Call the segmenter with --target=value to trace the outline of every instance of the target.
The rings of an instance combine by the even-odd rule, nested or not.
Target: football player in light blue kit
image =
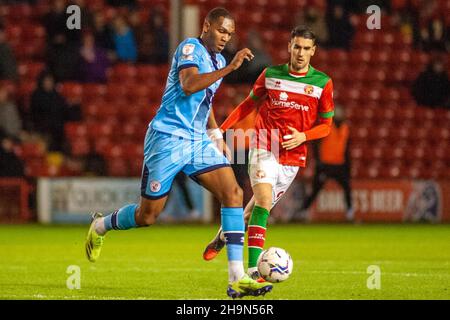
[[[86,253],[89,260],[94,263],[99,257],[106,232],[110,230],[123,230],[152,225],[164,207],[176,173],[182,171],[214,194],[221,203],[221,218],[227,246],[229,275],[228,295],[233,298],[249,295],[257,296],[265,294],[272,289],[272,284],[265,282],[257,282],[246,275],[243,265],[244,220],[242,204],[243,200],[242,191],[237,182],[228,160],[223,154],[225,147],[220,130],[217,125],[211,107],[212,100],[224,76],[239,68],[245,59],[250,61],[254,56],[248,48],[238,51],[228,67],[221,53],[235,29],[234,20],[228,11],[222,8],[215,8],[209,12],[204,22],[201,36],[197,38],[188,38],[179,45],[174,55],[161,105],[155,117],[149,125],[144,144],[144,158],[141,188],[141,199],[139,204],[126,205],[113,213],[104,217],[99,213],[95,213],[86,239]]]

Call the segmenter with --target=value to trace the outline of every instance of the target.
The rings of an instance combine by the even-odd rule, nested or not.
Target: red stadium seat
[[[448,178],[448,174],[447,172],[450,168],[445,161],[440,160],[436,160],[431,163],[431,177],[434,179],[444,179]]]
[[[7,18],[9,21],[22,22],[26,22],[31,20],[33,16],[34,7],[28,4],[22,3],[18,4],[16,4],[8,6]]]
[[[447,141],[447,145],[450,141],[450,128],[446,127],[434,127],[433,129],[432,127],[430,134],[433,140],[436,140],[440,141],[445,144],[446,140]]]
[[[127,161],[126,161],[122,159],[115,158],[113,159],[108,159],[107,163],[108,173],[111,176],[116,176],[121,177],[128,176],[129,174],[129,169]]]
[[[39,177],[48,176],[48,168],[45,159],[37,159],[35,160],[29,160],[25,162],[25,175],[31,177]]]
[[[41,62],[23,62],[18,64],[18,72],[21,79],[21,80],[26,81],[32,81],[32,82],[36,81],[39,74],[44,70],[45,66],[45,64]]]
[[[22,61],[38,59],[43,59],[45,54],[46,46],[45,39],[34,39],[33,41],[27,42],[22,42],[12,43],[13,51],[15,56],[18,61]]]
[[[159,73],[160,69],[158,66],[152,65],[137,65],[136,70],[136,79],[140,82],[138,83],[150,85],[152,83],[156,82],[159,78]]]
[[[81,101],[82,100],[83,88],[81,84],[74,82],[65,82],[60,85],[60,91],[61,93],[66,99],[71,100],[77,100]]]
[[[359,66],[367,64],[371,62],[372,55],[370,50],[362,49],[355,49],[350,52],[350,60],[354,65]]]
[[[136,79],[136,73],[137,75],[136,67],[133,65],[122,63],[124,64],[119,64],[114,66],[114,67],[109,70],[109,79],[111,82],[118,83],[127,84],[134,83]]]
[[[124,158],[129,160],[131,161],[135,161],[142,164],[143,154],[143,147],[142,143],[139,143],[130,142],[122,144],[122,146],[125,151],[124,156]]]
[[[426,66],[429,62],[430,60],[430,56],[428,53],[421,51],[412,51],[411,56],[412,54],[411,59],[414,63],[418,63],[418,65],[422,67]]]
[[[365,31],[358,31],[355,36],[354,38],[353,47],[356,49],[368,49],[374,46],[375,44],[375,34],[372,32],[367,32],[367,30],[363,30]]]
[[[261,10],[255,10],[247,14],[248,19],[251,23],[255,25],[259,25],[263,23],[264,19],[264,12]]]
[[[45,156],[46,152],[44,144],[40,143],[35,143],[30,142],[26,143],[23,143],[16,152],[17,155],[23,159],[36,159],[42,158]]]
[[[73,139],[75,140],[71,140],[70,145],[71,150],[71,154],[75,156],[85,156],[89,154],[90,150],[90,144],[88,140],[86,139]]]
[[[87,126],[83,123],[77,122],[69,122],[67,123],[66,123],[64,128],[66,137],[70,140],[75,140],[86,137],[88,132]]]
[[[125,84],[113,83],[108,83],[106,90],[105,96],[106,100],[112,102],[116,103],[120,102],[122,103],[127,101],[128,97],[128,93],[130,89],[129,87],[124,85]]]
[[[5,34],[6,38],[10,43],[14,41],[15,41],[19,42],[21,38],[22,34],[22,26],[18,24],[10,24],[6,26],[5,30]]]
[[[91,84],[84,84],[83,86],[83,90],[82,99],[83,103],[89,103],[97,100],[104,97],[106,93],[106,86],[107,85],[90,83]]]
[[[46,34],[46,30],[45,30],[44,26],[43,26],[39,24],[22,24],[22,41],[33,41],[37,39],[41,39],[45,40]]]
[[[374,179],[378,178],[381,176],[382,166],[379,162],[374,162],[369,165],[367,173],[368,177]]]
[[[142,173],[142,159],[133,159],[128,161],[129,175],[135,177],[140,177]]]
[[[387,74],[388,73],[387,70],[381,68],[377,68],[377,69],[372,70],[365,74],[365,81],[373,85],[378,85],[382,83],[386,80]],[[384,94],[384,89],[383,91],[383,96]]]
[[[101,137],[110,137],[114,135],[116,129],[115,126],[110,123],[107,123],[102,121],[98,121],[96,122],[90,122],[87,124],[89,137],[94,140]]]
[[[104,155],[108,154],[109,150],[115,145],[111,136],[102,136],[104,137],[99,137],[92,141],[93,145],[94,152],[100,155]]]
[[[379,68],[385,66],[391,61],[392,57],[392,55],[394,55],[393,51],[387,50],[381,50],[383,51],[378,51],[372,52],[370,63],[375,67],[373,68]]]
[[[341,49],[332,49],[328,51],[328,55],[333,58],[331,59],[330,60],[330,64],[331,64],[335,66],[346,66],[351,60],[349,53],[345,50]]]

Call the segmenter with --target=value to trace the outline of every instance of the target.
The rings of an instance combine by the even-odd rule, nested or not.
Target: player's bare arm
[[[291,134],[286,135],[282,138],[286,141],[282,141],[282,147],[288,150],[294,149],[306,141],[314,140],[324,138],[330,133],[332,121],[332,118],[320,118],[319,124],[308,130],[304,132],[300,132],[294,128],[287,126],[291,130]]]
[[[235,56],[230,64],[223,68],[209,73],[199,74],[198,68],[194,67],[188,68],[181,70],[179,74],[180,78],[180,82],[183,90],[186,95],[190,95],[194,93],[207,88],[214,83],[240,67],[245,60],[251,61],[254,56],[248,47],[239,51]]]
[[[219,127],[216,121],[213,108],[211,111],[208,120],[208,135],[210,138],[215,144],[219,150],[220,151],[227,157],[227,159],[231,161],[231,152],[228,147],[224,140],[222,135],[222,131]]]

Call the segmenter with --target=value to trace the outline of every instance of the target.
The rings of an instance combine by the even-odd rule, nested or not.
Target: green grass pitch
[[[2,225],[0,229],[0,299],[214,299],[226,299],[227,273],[226,255],[223,251],[216,260],[206,262],[202,260],[202,252],[205,245],[215,233],[217,226],[192,225],[158,225],[147,228],[125,231],[113,231],[107,235],[100,261],[93,263],[88,262],[84,255],[84,242],[87,226],[76,226]],[[450,225],[271,225],[268,229],[266,246],[284,247],[294,259],[294,272],[286,282],[275,284],[272,293],[255,299],[450,299]],[[381,268],[381,288],[369,290],[367,286],[367,267],[375,264]],[[80,266],[80,290],[67,289],[66,281],[70,274],[66,272],[70,265]]]

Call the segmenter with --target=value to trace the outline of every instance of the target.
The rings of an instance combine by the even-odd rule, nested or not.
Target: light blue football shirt
[[[168,77],[161,104],[156,115],[150,124],[153,129],[162,132],[194,140],[201,139],[206,132],[206,127],[211,109],[212,100],[223,79],[217,81],[207,88],[199,91],[188,96],[184,94],[180,83],[179,74],[180,70],[190,67],[197,67],[200,74],[212,72],[225,67],[226,63],[225,58],[220,54],[209,52],[202,42],[200,38],[188,38],[181,43],[177,48],[174,55]]]

